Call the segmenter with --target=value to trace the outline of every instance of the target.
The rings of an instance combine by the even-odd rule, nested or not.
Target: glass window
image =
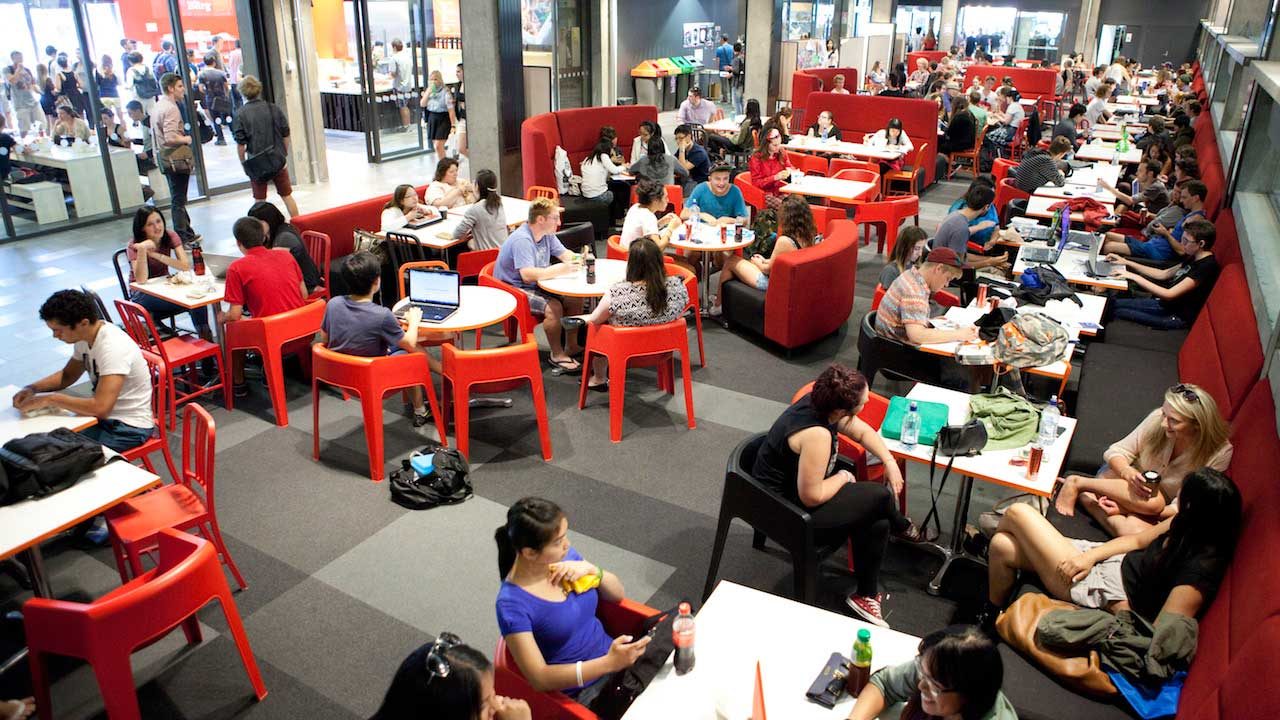
[[[1048,12],[1019,12],[1016,23],[1014,57],[1018,59],[1037,60],[1053,62],[1058,59],[1061,35],[1065,19],[1064,13]]]
[[[963,48],[983,49],[990,55],[1007,55],[1012,47],[1015,24],[1018,13],[1017,8],[982,6],[967,6],[960,8],[958,16],[958,25],[955,44]]]
[[[795,40],[811,38],[826,39],[830,36],[830,28],[834,13],[834,0],[785,0],[783,7],[783,31],[785,40]]]
[[[871,0],[848,0],[846,7],[847,16],[844,25],[847,38],[860,36],[865,25],[871,22]]]
[[[922,49],[926,35],[932,29],[935,33],[935,38],[941,23],[941,8],[936,6],[901,5],[896,9],[895,22],[898,33],[907,36],[908,51],[914,51]]]

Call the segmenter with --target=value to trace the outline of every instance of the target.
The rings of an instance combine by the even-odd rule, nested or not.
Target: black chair
[[[129,285],[126,279],[126,271],[128,267],[127,248],[121,248],[112,254],[112,266],[116,276],[123,300],[132,301]],[[179,334],[175,316],[170,316],[163,318],[155,318],[159,332],[166,339]],[[97,303],[100,315],[105,320],[111,322],[110,315],[107,311],[106,305],[97,294],[82,286],[82,290],[92,295]],[[124,261],[124,270],[121,264],[122,257]]]
[[[573,252],[582,252],[585,246],[592,245],[595,252],[594,242],[596,238],[594,225],[589,222],[580,222],[565,226],[556,232],[556,237],[565,248]]]
[[[108,309],[101,297],[94,291],[89,288],[85,285],[80,286],[81,291],[87,295],[93,300],[100,318],[109,323],[114,323]]]
[[[126,301],[130,300],[130,294],[124,271],[121,269],[121,258],[125,259],[126,268],[128,263],[127,256],[127,248],[122,248],[113,253],[112,258],[112,265],[116,275],[120,289],[122,297]]]
[[[858,369],[867,379],[868,387],[872,387],[877,375],[883,373],[889,379],[939,384],[941,376],[941,358],[897,341],[882,337],[875,329],[876,312],[872,311],[863,316],[858,341],[859,360]]]
[[[736,518],[744,521],[754,529],[752,548],[762,549],[767,537],[780,545],[792,555],[795,597],[800,601],[812,604],[816,600],[818,569],[821,560],[845,545],[845,538],[841,537],[829,544],[823,544],[811,524],[811,516],[805,509],[780,496],[752,477],[750,470],[766,435],[762,433],[748,438],[737,446],[728,460],[716,536],[703,596],[704,601],[712,592],[731,522]]]

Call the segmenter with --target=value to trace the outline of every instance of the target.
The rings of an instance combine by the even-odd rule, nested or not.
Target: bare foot
[[[1055,502],[1055,507],[1060,514],[1066,517],[1070,517],[1074,515],[1076,501],[1079,491],[1075,476],[1069,476],[1061,480],[1062,484]]]

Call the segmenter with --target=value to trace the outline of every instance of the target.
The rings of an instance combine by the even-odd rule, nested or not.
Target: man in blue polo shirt
[[[1163,265],[1174,263],[1182,259],[1182,236],[1184,226],[1188,221],[1205,218],[1205,200],[1207,196],[1207,188],[1204,183],[1198,180],[1190,180],[1183,185],[1181,194],[1182,206],[1187,212],[1171,229],[1158,222],[1151,223],[1152,234],[1146,239],[1126,237],[1122,240],[1108,240],[1103,247],[1104,252],[1129,256]]]
[[[712,169],[707,181],[699,184],[685,203],[682,218],[688,220],[691,216],[690,206],[696,202],[699,209],[700,219],[705,222],[717,225],[743,224],[747,222],[748,211],[741,190],[729,181],[733,167],[724,163]]]
[[[581,310],[580,301],[574,298],[563,298],[545,292],[538,287],[538,281],[576,273],[580,268],[575,255],[561,244],[555,234],[559,224],[560,208],[551,199],[539,198],[531,202],[527,222],[511,234],[503,244],[494,266],[494,277],[521,290],[528,296],[531,313],[544,315],[543,326],[550,350],[550,362],[563,372],[576,372],[582,365],[571,356],[578,350],[576,334],[571,334],[567,346],[562,342],[561,319],[567,314],[578,314]],[[551,258],[561,259],[561,264],[552,265]]]

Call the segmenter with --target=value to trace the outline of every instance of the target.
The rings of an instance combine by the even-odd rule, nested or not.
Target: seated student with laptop
[[[1182,237],[1186,222],[1205,218],[1204,203],[1207,193],[1207,186],[1199,180],[1189,180],[1181,185],[1181,205],[1186,212],[1171,229],[1160,223],[1153,223],[1151,227],[1152,233],[1145,240],[1129,237],[1119,241],[1108,241],[1104,247],[1104,252],[1132,257],[1150,262],[1169,263],[1179,259]]]
[[[1216,238],[1216,230],[1212,223],[1202,218],[1190,220],[1183,228],[1181,249],[1184,259],[1179,265],[1163,269],[1153,268],[1129,258],[1114,254],[1108,256],[1108,260],[1122,266],[1116,275],[1133,283],[1135,287],[1152,294],[1153,298],[1120,298],[1115,301],[1115,316],[1158,329],[1182,329],[1190,326],[1195,320],[1206,301],[1220,273],[1220,267],[1212,251]]]
[[[381,263],[372,253],[361,251],[344,257],[341,264],[341,272],[350,294],[333,297],[327,304],[320,332],[321,340],[331,351],[362,357],[374,357],[411,352],[426,353],[430,369],[438,373],[441,364],[416,343],[422,313],[416,308],[409,308],[405,315],[407,330],[402,328],[390,309],[371,301],[381,284]],[[415,386],[409,390],[413,409],[413,426],[417,428],[429,424],[430,416],[424,404],[424,394],[421,387]],[[432,381],[427,377],[424,382]]]

